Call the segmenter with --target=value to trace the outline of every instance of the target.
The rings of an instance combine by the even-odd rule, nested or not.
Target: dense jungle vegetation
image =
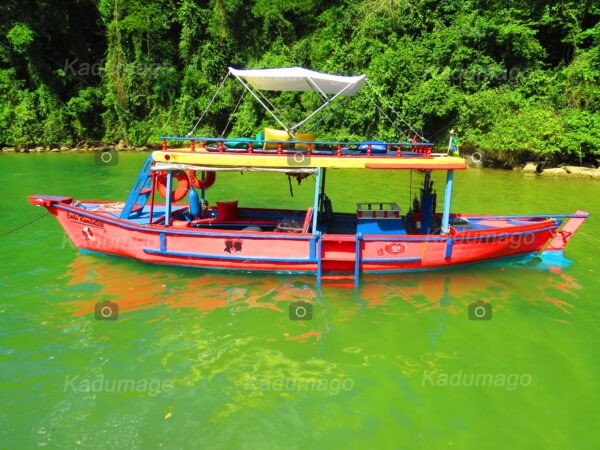
[[[600,2],[596,0],[339,0],[329,1],[317,0],[4,0],[0,5],[0,147],[125,141],[133,146],[156,142],[161,134],[185,134],[192,128],[227,72],[227,66],[246,68],[297,66],[346,75],[366,73],[377,90],[409,121],[430,139],[446,146],[449,132],[454,127],[463,146],[483,149],[506,161],[534,157],[559,161],[597,158],[600,153]],[[195,134],[250,136],[273,121],[237,82],[229,81]],[[393,128],[382,119],[366,94],[360,94],[339,106],[314,127],[318,138],[398,138]],[[294,109],[309,109],[318,103],[315,93],[269,95],[280,111],[291,120],[301,117]],[[234,122],[228,124],[228,113],[237,107]]]

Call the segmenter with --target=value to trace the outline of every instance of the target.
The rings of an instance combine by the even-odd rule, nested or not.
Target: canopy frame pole
[[[307,82],[313,89],[313,91],[318,91],[322,96],[325,100],[328,100],[328,97],[312,79],[311,77],[306,77]]]
[[[187,136],[191,136],[195,131],[200,123],[207,113],[210,107],[223,87],[226,81],[230,74],[229,72],[228,72],[222,81],[217,90],[209,102],[207,106],[202,114],[192,129],[187,135]]]
[[[313,206],[312,229],[312,234],[316,236],[317,230],[317,220],[319,213],[319,206],[320,192],[321,182],[322,168],[318,168],[316,175],[315,186],[314,199]]]
[[[256,91],[266,103],[270,106],[272,111],[275,113],[279,114],[282,120],[288,123],[291,122],[284,115],[282,111],[275,106],[262,91],[258,90],[256,90]]]
[[[326,194],[325,193],[326,183],[326,179],[327,169],[323,167],[322,179],[320,188],[319,199],[319,206],[320,212],[325,210],[324,209],[324,202]]]
[[[453,182],[453,170],[448,170],[447,173],[446,183],[444,197],[444,206],[442,218],[442,222],[441,229],[443,235],[449,233],[449,223],[451,203],[452,192]]]
[[[295,125],[291,127],[291,130],[295,130],[324,108],[327,106],[335,99],[339,96],[350,87],[355,85],[357,83],[349,83],[341,90],[326,101],[318,108],[310,114],[304,119]]]
[[[261,98],[257,96],[255,92],[243,81],[241,77],[236,74],[233,75],[240,81],[240,82],[256,99],[275,120],[288,132],[291,130],[285,125],[283,123],[269,108],[261,99]]]

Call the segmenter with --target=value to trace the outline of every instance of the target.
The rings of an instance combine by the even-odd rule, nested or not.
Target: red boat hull
[[[186,229],[136,223],[70,205],[70,199],[35,196],[30,198],[31,203],[46,207],[56,217],[75,246],[82,250],[121,256],[150,263],[216,269],[245,271],[308,272],[359,272],[394,272],[436,269],[518,255],[539,252],[556,236],[561,222],[553,219],[531,220],[519,225],[452,233],[448,236],[434,235],[362,236],[358,235],[291,233]],[[555,238],[553,250],[561,250]],[[360,260],[357,266],[357,254]]]

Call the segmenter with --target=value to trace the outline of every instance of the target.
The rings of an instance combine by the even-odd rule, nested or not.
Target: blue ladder
[[[126,203],[119,217],[122,219],[132,219],[140,216],[152,192],[152,179],[151,175],[152,159],[152,154],[150,154],[145,161],[131,190]]]

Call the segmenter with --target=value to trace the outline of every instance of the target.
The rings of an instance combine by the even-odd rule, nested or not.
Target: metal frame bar
[[[166,200],[165,221],[165,226],[170,226],[171,213],[172,203],[172,180],[173,174],[172,170],[167,172],[166,188],[166,192],[167,196]]]
[[[317,232],[315,244],[316,248],[317,271],[317,287],[320,287],[322,282],[322,246],[321,233]],[[316,214],[315,212],[312,213]]]
[[[360,281],[360,276],[361,254],[361,247],[362,233],[358,232],[356,236],[355,253],[355,257],[354,280],[354,288],[358,288]]]
[[[312,229],[312,233],[314,236],[317,232],[317,223],[319,208],[320,191],[321,181],[321,177],[323,169],[319,167],[316,173],[315,188],[313,207]]]
[[[326,101],[318,108],[310,114],[304,119],[293,126],[291,128],[292,131],[297,129],[320,111],[331,103],[335,99],[338,97],[345,91],[356,83],[350,83],[341,90]]]
[[[277,122],[288,132],[290,132],[290,128],[289,128],[285,125],[283,123],[256,94],[250,87],[247,83],[242,80],[239,76],[234,74],[234,75],[240,82],[254,97]]]
[[[453,170],[448,170],[447,173],[446,183],[444,197],[444,206],[442,218],[442,222],[441,227],[442,233],[449,233],[449,225],[451,202],[453,182]]]

